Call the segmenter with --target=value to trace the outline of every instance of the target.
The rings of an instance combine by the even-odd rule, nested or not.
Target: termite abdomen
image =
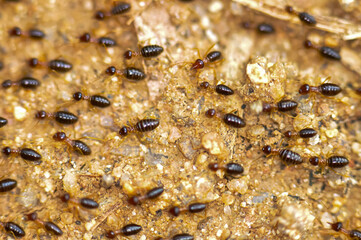
[[[102,37],[98,39],[98,43],[103,46],[108,47],[112,47],[117,45],[116,41],[110,38],[104,37]]]
[[[20,154],[21,158],[25,159],[23,160],[33,161],[37,161],[41,159],[41,155],[32,149],[28,148],[24,148],[20,150]]]
[[[242,173],[244,172],[244,168],[239,164],[235,163],[227,163],[225,167],[226,173],[233,175],[243,174]]]
[[[43,39],[45,37],[45,33],[43,31],[36,29],[31,29],[28,34],[30,35],[28,36],[34,39]]]
[[[96,95],[92,95],[90,99],[90,103],[94,106],[102,108],[108,107],[111,104],[109,100],[106,98],[102,96]]]
[[[129,236],[134,235],[138,233],[142,230],[142,227],[139,225],[134,224],[130,224],[125,226],[121,229],[122,234],[126,236]]]
[[[347,166],[349,164],[349,160],[346,158],[342,156],[333,156],[327,159],[327,166],[328,166],[332,168],[341,168]]]
[[[298,15],[300,20],[308,25],[315,25],[317,22],[315,18],[311,15],[306,12],[300,12]]]
[[[319,88],[321,93],[326,96],[334,96],[341,92],[343,90],[338,85],[330,83],[325,83],[319,86]]]
[[[142,132],[152,131],[153,130],[159,126],[159,119],[143,119],[136,123],[135,127],[137,131]]]
[[[214,62],[220,59],[222,56],[221,52],[217,51],[213,51],[209,53],[208,53],[206,57],[207,61],[212,62]]]
[[[361,240],[361,232],[357,230],[351,230],[349,233],[349,237],[350,235],[351,239],[356,240]]]
[[[145,79],[146,75],[145,73],[140,70],[136,68],[126,68],[124,71],[124,75],[127,79],[134,80],[141,80]]]
[[[122,2],[118,4],[112,8],[111,13],[114,15],[122,14],[127,12],[131,9],[131,5],[127,3],[123,2]]]
[[[18,225],[13,222],[6,222],[2,224],[4,228],[7,232],[11,232],[15,237],[20,238],[24,237],[25,235],[25,231]]]
[[[215,89],[217,93],[224,95],[230,95],[234,94],[234,91],[232,89],[225,85],[221,84],[220,84],[218,85],[217,85]]]
[[[236,115],[229,113],[227,114],[225,114],[223,118],[224,122],[228,125],[237,128],[242,128],[246,126],[246,124],[243,119]]]
[[[163,48],[163,47],[156,45],[147,45],[149,46],[144,46],[141,50],[141,55],[144,57],[150,58],[151,57],[156,57],[162,53],[164,49]]]
[[[52,60],[48,63],[48,67],[53,70],[57,72],[65,73],[66,72],[70,71],[72,68],[72,64],[66,61],[58,59],[54,60]]]
[[[8,120],[2,117],[0,117],[0,128],[4,126],[8,123]]]
[[[51,222],[44,222],[44,226],[46,230],[54,234],[55,235],[59,236],[63,234],[63,231],[55,224]]]
[[[321,55],[330,59],[337,60],[341,60],[341,56],[340,56],[339,52],[332,48],[328,47],[327,47],[323,46],[325,47],[321,47],[320,46],[319,51]]]
[[[302,138],[311,138],[315,136],[316,134],[317,136],[317,131],[311,128],[306,128],[299,131],[299,136]]]
[[[192,240],[195,238],[191,235],[187,234],[178,234],[174,236],[173,235],[172,240]]]
[[[303,161],[300,155],[299,154],[292,151],[285,149],[281,149],[279,153],[280,158],[286,163],[294,165],[301,164],[302,164]]]
[[[164,188],[162,187],[157,187],[159,188],[154,188],[147,192],[146,194],[146,198],[151,199],[157,198],[158,197],[164,192]]]
[[[0,192],[7,192],[12,190],[13,189],[17,186],[17,181],[12,179],[2,179],[4,180],[0,180]]]
[[[269,34],[274,32],[274,29],[272,25],[264,23],[260,24],[257,26],[258,32],[265,34]]]
[[[26,89],[34,89],[38,87],[39,85],[40,87],[40,82],[36,79],[29,77],[25,77],[19,80],[19,82],[20,86]]]
[[[283,112],[289,111],[295,109],[298,105],[298,103],[294,101],[290,100],[282,100],[277,103],[277,105],[278,111]]]
[[[83,155],[90,155],[91,153],[91,149],[83,142],[79,140],[73,140],[73,148],[76,152],[77,151]]]
[[[95,201],[91,199],[87,198],[81,198],[80,201],[80,205],[85,208],[92,209],[98,208],[99,206],[99,204]]]
[[[59,111],[55,113],[55,117],[54,115],[56,121],[62,124],[73,124],[77,122],[78,121],[78,117],[73,114],[69,112],[63,111]]]
[[[200,203],[193,203],[195,204],[190,204],[188,207],[188,211],[192,213],[197,213],[202,211],[206,208],[206,204]]]

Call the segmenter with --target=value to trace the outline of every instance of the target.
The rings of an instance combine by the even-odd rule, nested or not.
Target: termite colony
[[[3,34],[0,40],[0,75],[2,79],[0,89],[0,156],[0,234],[1,238],[37,239],[63,237],[67,239],[163,239],[181,240],[202,239],[297,239],[326,238],[337,234],[353,239],[360,239],[359,229],[359,188],[360,177],[359,110],[361,87],[354,79],[360,79],[359,60],[345,60],[340,47],[354,57],[361,33],[343,30],[349,26],[342,18],[337,20],[312,14],[331,13],[327,0],[321,0],[313,11],[300,5],[294,6],[239,0],[213,1],[198,0],[144,1],[93,1],[85,2],[57,1],[33,3],[25,0],[5,0],[1,3],[0,15],[3,22]],[[326,25],[332,21],[343,26],[337,31]],[[333,204],[329,211],[322,206]],[[354,19],[350,13],[345,19]]]

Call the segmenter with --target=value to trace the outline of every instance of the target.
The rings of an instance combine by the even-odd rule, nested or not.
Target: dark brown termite
[[[234,91],[232,89],[225,85],[221,84],[219,84],[215,86],[212,86],[208,83],[210,82],[202,82],[201,84],[200,82],[200,87],[204,89],[210,89],[210,88],[215,90],[218,94],[224,95],[226,96],[235,94],[234,93]]]
[[[346,157],[342,156],[332,156],[328,158],[322,158],[314,156],[309,159],[310,164],[315,166],[319,166],[323,168],[327,167],[325,166],[332,168],[341,168],[346,166],[349,164],[349,160]]]
[[[125,59],[133,59],[131,58],[141,56],[144,58],[153,58],[158,56],[164,51],[163,47],[156,45],[148,45],[143,47],[142,47],[140,51],[136,52],[131,50],[127,50],[123,55]]]
[[[299,154],[290,150],[286,149],[272,149],[270,145],[267,145],[263,147],[262,150],[267,156],[274,155],[279,155],[280,158],[287,164],[295,165],[302,164],[303,162],[303,160]]]
[[[19,156],[23,159],[29,161],[38,161],[42,158],[40,154],[34,150],[29,148],[26,148],[16,149],[8,147],[4,147],[2,150],[2,153],[7,156],[13,155],[18,156]]]
[[[49,68],[49,69],[59,73],[65,73],[71,70],[73,66],[72,65],[72,64],[66,61],[61,59],[57,59],[46,62],[41,61],[36,58],[31,58],[29,61],[29,66],[33,68],[40,67],[44,67]]]
[[[83,142],[79,140],[73,140],[66,136],[67,135],[63,132],[58,132],[53,135],[53,139],[57,141],[61,141],[64,142],[75,151],[83,155],[89,155],[91,154],[91,150],[89,146]]]
[[[78,121],[78,117],[71,113],[66,111],[58,111],[53,113],[47,112],[43,111],[45,110],[40,110],[42,111],[38,111],[35,115],[35,118],[41,120],[48,118],[50,119],[54,119],[59,123],[66,125],[73,124],[77,122]]]
[[[320,54],[324,57],[329,58],[327,59],[337,60],[341,60],[341,57],[338,51],[337,50],[330,47],[324,46],[317,46],[313,44],[310,40],[306,40],[304,44],[305,47],[308,48],[312,48],[318,50]]]
[[[123,14],[127,12],[131,9],[131,5],[128,3],[122,2],[118,2],[118,4],[113,7],[110,11],[97,11],[95,15],[95,18],[98,20],[104,20],[104,19],[112,16],[117,15]]]
[[[19,27],[15,27],[9,30],[9,35],[13,37],[22,37],[29,38],[37,40],[41,40],[42,39],[46,36],[44,32],[38,29],[31,29],[27,31],[22,31]]]
[[[79,37],[80,42],[92,43],[96,43],[100,45],[100,46],[109,47],[113,47],[117,45],[117,43],[114,39],[106,37],[94,38],[93,39],[89,33],[85,33]]]
[[[287,131],[284,133],[285,137],[289,138],[294,137],[307,138],[311,138],[317,135],[317,131],[311,128],[306,128],[304,129],[303,129],[298,132]]]
[[[63,232],[55,223],[48,221],[42,221],[42,220],[38,218],[37,213],[34,212],[26,215],[28,221],[33,221],[45,228],[46,230],[47,231],[55,235],[60,236],[64,233]]]
[[[142,230],[142,227],[140,225],[134,224],[129,224],[123,227],[119,230],[113,231],[112,230],[107,232],[105,236],[112,239],[119,235],[128,236],[134,235],[138,233]]]
[[[214,63],[222,59],[222,55],[220,51],[211,51],[213,52],[209,52],[203,59],[197,59],[192,65],[190,69],[191,70],[195,70],[202,69],[204,68],[206,64],[210,63]]]
[[[17,181],[12,179],[2,179],[4,180],[0,180],[0,192],[7,192],[12,190],[13,189],[17,186]]]
[[[158,127],[160,122],[159,119],[142,119],[135,124],[135,126],[124,126],[119,130],[119,134],[122,136],[126,136],[130,133],[135,132],[147,132],[152,131]]]
[[[39,85],[40,87],[40,83],[37,79],[29,77],[25,77],[17,81],[6,80],[2,82],[2,88],[6,89],[11,87],[14,86],[18,86],[25,89],[36,89]]]
[[[187,207],[183,207],[183,208],[176,206],[169,209],[169,213],[176,217],[180,215],[183,212],[187,212],[187,211],[191,213],[196,213],[204,211],[206,207],[206,204],[202,203],[194,203],[192,204],[191,204]]]
[[[147,199],[154,199],[158,197],[164,192],[164,188],[162,187],[157,187],[148,191],[145,195],[139,196],[134,196],[130,198],[129,198],[128,202],[133,205],[138,205],[143,201]]]
[[[63,194],[65,195],[60,196],[61,201],[67,203],[71,203],[82,207],[88,209],[95,209],[99,207],[99,204],[95,201],[89,198],[80,198],[80,199],[69,197],[71,196],[67,193]]]
[[[107,98],[99,95],[91,95],[91,96],[83,94],[82,92],[77,92],[73,94],[73,99],[76,101],[84,100],[89,101],[90,104],[96,107],[104,108],[110,106],[111,103],[110,102]]]
[[[213,171],[216,171],[221,169],[225,170],[226,173],[230,175],[238,175],[243,173],[244,171],[244,170],[243,166],[237,163],[235,163],[231,162],[224,165],[216,163],[210,163],[208,166],[209,169]]]
[[[137,81],[142,80],[146,78],[146,74],[141,70],[136,68],[130,67],[126,68],[122,70],[117,69],[113,66],[111,66],[106,69],[105,73],[112,76],[116,74],[124,77],[129,80],[133,80]]]
[[[301,21],[306,24],[312,26],[316,25],[317,23],[316,19],[310,14],[306,12],[299,12],[295,10],[292,6],[287,5],[285,8],[285,10],[289,13],[294,14],[298,16],[300,20]]]
[[[293,110],[297,108],[298,104],[298,103],[292,100],[282,100],[275,104],[269,103],[263,103],[263,106],[262,111],[265,112],[270,112],[274,110],[278,110],[280,112],[285,112]]]
[[[223,122],[229,126],[236,128],[242,128],[246,126],[246,124],[244,120],[240,117],[232,113],[228,113],[223,115],[218,113],[217,112],[215,109],[208,109],[205,114],[207,117],[212,118],[215,116],[223,119]]]
[[[318,86],[311,86],[307,84],[302,85],[299,89],[299,93],[302,95],[306,95],[310,93],[316,93],[321,94],[325,96],[335,96],[341,92],[342,90],[343,89],[339,86],[335,84],[329,83],[325,83]]]
[[[347,229],[343,228],[343,224],[341,222],[338,222],[334,223],[328,223],[331,225],[331,229],[337,232],[340,232],[344,234],[350,238],[350,239],[355,240],[361,240],[361,231],[357,230],[345,230]]]
[[[13,222],[0,222],[0,226],[2,226],[6,232],[10,233],[11,234],[17,238],[21,238],[25,236],[25,232],[22,227],[21,227],[17,224]]]

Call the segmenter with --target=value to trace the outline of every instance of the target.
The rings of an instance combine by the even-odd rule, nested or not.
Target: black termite
[[[108,238],[114,238],[119,235],[128,236],[134,235],[138,233],[142,230],[142,227],[140,225],[134,224],[128,224],[119,230],[113,231],[108,231],[105,236]]]
[[[80,42],[86,42],[97,43],[102,46],[107,47],[112,47],[117,45],[116,41],[112,39],[107,37],[94,38],[93,39],[89,33],[84,33],[83,35],[79,37]]]
[[[60,111],[53,113],[48,113],[43,110],[40,111],[39,111],[35,114],[35,118],[41,120],[47,118],[54,119],[59,123],[67,125],[76,123],[78,121],[78,117],[71,113],[66,111]]]
[[[83,155],[90,155],[91,153],[91,149],[83,142],[79,140],[73,140],[66,136],[67,135],[63,132],[58,132],[53,135],[53,139],[57,141],[63,141],[75,151],[76,151]]]
[[[205,64],[210,63],[216,62],[216,61],[220,60],[222,56],[221,52],[217,51],[213,51],[209,53],[208,53],[204,59],[197,59],[192,65],[190,70],[196,70],[204,68]]]
[[[111,75],[117,74],[123,76],[128,79],[137,81],[142,80],[146,78],[146,74],[141,70],[136,68],[130,67],[120,70],[116,69],[114,66],[110,66],[112,67],[107,68],[105,72],[106,74]]]
[[[210,163],[208,166],[210,170],[215,171],[221,169],[225,170],[227,174],[234,175],[238,175],[243,173],[244,171],[244,169],[242,165],[235,163],[228,163],[224,165],[216,163]]]
[[[262,110],[264,112],[270,112],[273,110],[277,110],[281,112],[285,112],[293,110],[298,107],[298,103],[292,100],[282,100],[275,104],[269,103],[263,103]]]
[[[285,8],[285,12],[286,11],[289,13],[297,15],[302,22],[308,25],[316,25],[317,23],[316,19],[313,16],[306,12],[298,12],[291,6],[287,5]]]
[[[157,128],[158,127],[160,122],[159,119],[142,119],[135,124],[135,126],[124,126],[119,130],[119,134],[122,136],[125,136],[132,132],[138,131],[139,132],[146,132],[151,131]]]
[[[265,34],[269,34],[274,32],[274,29],[272,25],[264,23],[262,23],[258,25],[257,28],[258,32]]]
[[[298,13],[298,16],[301,21],[308,25],[316,25],[317,23],[316,19],[313,16],[306,12],[302,12]]]
[[[339,86],[335,84],[329,83],[325,83],[318,86],[310,86],[309,84],[305,84],[303,85],[299,88],[299,92],[301,95],[305,95],[311,93],[319,93],[325,96],[334,96],[338,94],[342,91],[342,88]]]
[[[61,201],[66,202],[66,203],[69,202],[80,206],[87,209],[95,209],[99,207],[99,204],[95,201],[91,199],[87,198],[80,198],[80,199],[69,197],[71,196],[67,193],[66,193],[60,197]]]
[[[2,149],[2,153],[7,156],[13,154],[17,156],[19,156],[23,159],[29,161],[37,161],[41,160],[41,156],[39,153],[32,149],[28,148],[16,149],[12,149],[9,147],[5,147]]]
[[[187,207],[179,208],[181,207],[173,207],[169,209],[169,212],[174,216],[179,216],[181,212],[189,211],[191,213],[196,213],[201,212],[206,209],[206,204],[202,203],[195,203],[191,204]]]
[[[315,166],[319,166],[323,168],[327,166],[327,167],[334,168],[341,168],[346,166],[349,164],[349,160],[345,157],[341,156],[332,156],[326,159],[324,158],[315,157],[311,157],[309,160],[310,164]]]
[[[38,224],[42,226],[49,232],[55,235],[60,236],[64,233],[63,232],[55,223],[48,221],[43,221],[38,218],[37,213],[33,212],[35,213],[32,213],[27,215],[26,214],[27,220],[36,222]]]
[[[334,60],[341,60],[341,57],[338,51],[335,49],[325,46],[317,46],[313,44],[310,40],[306,40],[304,43],[304,46],[307,48],[312,48],[318,50],[321,55],[327,58]]]
[[[0,117],[0,128],[4,127],[8,122],[8,120],[2,117]]]
[[[225,85],[221,84],[219,84],[214,87],[209,84],[209,82],[202,82],[201,84],[200,82],[200,87],[206,89],[210,88],[215,89],[215,91],[219,94],[227,96],[229,95],[233,95],[234,93],[234,91],[232,89]]]
[[[361,240],[361,231],[355,230],[345,230],[347,229],[343,228],[343,224],[341,222],[338,222],[334,223],[328,223],[331,225],[331,229],[337,232],[340,232],[344,234],[354,240]]]
[[[36,89],[39,85],[40,87],[40,83],[37,79],[29,77],[25,77],[17,81],[6,80],[2,82],[2,87],[5,89],[9,88],[13,86],[19,86],[25,89]]]
[[[243,119],[236,115],[231,113],[228,113],[224,115],[223,118],[224,123],[232,127],[238,128],[242,128],[246,126],[246,124]]]
[[[140,51],[138,52],[127,50],[124,54],[124,58],[127,59],[132,59],[130,58],[141,56],[145,58],[153,58],[158,56],[164,51],[163,47],[156,45],[148,45],[143,47],[142,47]]]
[[[73,66],[72,65],[72,64],[64,60],[58,59],[52,60],[48,62],[44,62],[39,60],[36,58],[31,58],[29,61],[29,66],[33,68],[38,67],[47,67],[51,70],[61,73],[65,73],[71,70]]]
[[[17,181],[12,179],[2,179],[4,180],[0,180],[0,192],[7,192],[12,190],[13,189],[17,186]]]
[[[110,106],[111,103],[110,102],[108,99],[102,96],[98,95],[93,95],[91,96],[85,95],[81,92],[77,92],[73,94],[73,99],[76,101],[85,100],[89,101],[91,105],[98,107],[103,108]]]
[[[131,5],[129,3],[121,2],[119,3],[110,10],[112,11],[97,11],[95,15],[95,18],[99,20],[103,20],[107,17],[109,17],[113,15],[118,15],[123,14],[127,12],[131,9]]]
[[[267,145],[263,147],[262,150],[267,156],[272,155],[279,155],[279,156],[285,163],[293,165],[302,164],[303,162],[303,161],[300,155],[297,153],[287,149],[272,149],[271,146]]]
[[[311,128],[307,128],[303,129],[298,132],[287,131],[284,133],[285,137],[286,137],[290,138],[295,136],[303,138],[311,138],[317,135],[317,131]]]
[[[173,240],[192,240],[195,238],[191,235],[187,234],[178,234],[174,236],[170,239]]]
[[[17,238],[21,238],[25,236],[25,232],[22,227],[13,222],[0,222],[0,225],[4,228],[6,232],[8,232],[12,234]]]
[[[34,39],[39,40],[45,38],[45,36],[46,36],[44,32],[38,29],[31,29],[27,31],[23,31],[18,27],[14,27],[9,31],[9,35],[14,37],[16,36],[21,37],[25,37]]]
[[[154,188],[149,191],[144,195],[140,196],[134,196],[132,197],[128,200],[130,204],[135,205],[139,205],[143,200],[150,199],[154,199],[158,197],[164,192],[164,188],[162,187],[156,187],[158,188]]]

